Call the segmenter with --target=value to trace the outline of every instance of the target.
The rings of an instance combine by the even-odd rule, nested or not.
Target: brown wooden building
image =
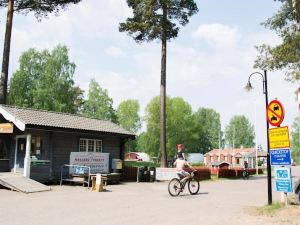
[[[29,177],[39,181],[46,181],[60,179],[61,165],[69,164],[71,152],[98,152],[109,153],[109,163],[111,166],[111,159],[115,158],[124,160],[124,145],[128,139],[135,139],[134,134],[109,121],[88,118],[83,116],[32,109],[21,108],[4,105],[0,105],[0,124],[9,123],[13,125],[13,130],[9,131],[0,129],[0,172],[8,172],[23,173],[25,177]]]

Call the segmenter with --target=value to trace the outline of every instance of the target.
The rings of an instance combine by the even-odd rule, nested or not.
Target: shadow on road
[[[267,176],[250,176],[249,180],[263,180],[267,179]]]
[[[188,194],[190,193],[185,194],[181,194],[178,196],[176,197],[190,197],[202,195],[206,195],[210,193],[208,192],[200,192],[194,195]]]

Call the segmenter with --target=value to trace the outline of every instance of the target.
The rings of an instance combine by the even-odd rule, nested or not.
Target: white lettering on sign
[[[93,173],[108,173],[109,171],[109,153],[81,152],[71,152],[70,155],[70,164],[73,165],[87,166],[90,167],[90,172]]]

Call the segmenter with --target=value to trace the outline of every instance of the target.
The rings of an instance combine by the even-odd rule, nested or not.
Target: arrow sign
[[[270,151],[270,155],[271,165],[274,166],[286,166],[291,165],[291,154],[290,149],[279,149],[273,150],[275,149],[271,150]]]

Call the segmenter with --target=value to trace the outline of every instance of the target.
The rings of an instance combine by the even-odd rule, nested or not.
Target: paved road
[[[151,183],[128,183],[120,185],[111,185],[107,186],[107,192],[98,193],[89,191],[79,186],[52,186],[53,191],[33,194],[24,194],[0,189],[0,225],[85,225],[89,224],[102,225],[180,225],[185,224],[192,225],[197,224],[216,225],[233,224],[254,225],[265,224],[258,219],[244,212],[250,206],[261,206],[267,203],[267,181],[265,175],[245,181],[241,180],[223,180],[214,182],[210,181],[202,182],[199,195],[191,196],[187,192],[178,197],[169,197],[167,190],[167,182]],[[293,167],[293,175],[300,177],[300,167]],[[279,199],[280,195],[274,192],[273,197],[274,201]]]

